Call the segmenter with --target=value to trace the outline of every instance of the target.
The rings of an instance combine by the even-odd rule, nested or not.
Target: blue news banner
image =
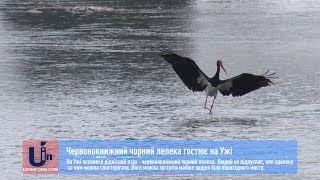
[[[59,174],[142,174],[146,175],[153,174],[298,174],[297,165],[297,140],[226,140],[222,141],[210,140],[125,140],[114,141],[93,140],[59,140]]]

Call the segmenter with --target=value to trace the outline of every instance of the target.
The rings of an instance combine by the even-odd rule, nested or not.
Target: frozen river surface
[[[319,179],[320,155],[320,92],[319,88],[320,80],[320,2],[316,0],[246,0],[160,1],[156,0],[144,1],[111,0],[105,1],[42,1],[32,0],[22,1],[0,0],[0,116],[1,128],[0,155],[1,179],[19,179],[23,178],[70,179],[100,179],[96,176],[21,176],[21,140],[26,139],[229,139],[299,139],[299,176],[227,176],[224,178],[257,179]],[[206,95],[188,90],[169,65],[158,56],[164,43],[180,54],[193,58],[208,76],[213,76],[216,70],[215,61],[221,58],[229,75],[222,75],[223,79],[245,72],[260,74],[270,69],[276,72],[279,78],[274,80],[275,86],[260,89],[245,96],[237,98],[218,96],[213,110],[214,116],[209,116],[203,105]],[[176,179],[180,178],[221,179],[225,176],[152,176],[156,179]],[[124,176],[102,176],[101,178],[124,179]],[[142,176],[129,176],[128,179],[151,178]]]

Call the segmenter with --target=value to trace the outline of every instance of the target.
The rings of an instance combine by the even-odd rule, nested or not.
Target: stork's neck
[[[216,73],[213,78],[215,78],[219,79],[220,69],[220,67],[221,66],[217,65],[217,69]]]

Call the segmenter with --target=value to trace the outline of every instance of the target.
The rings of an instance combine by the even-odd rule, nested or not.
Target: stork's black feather
[[[195,91],[203,91],[206,87],[209,82],[208,79],[209,79],[201,70],[192,59],[185,57],[180,56],[176,54],[172,51],[168,51],[168,52],[161,55],[167,62],[171,64],[174,70],[183,82],[190,90]]]
[[[233,96],[241,96],[253,91],[254,91],[262,87],[270,86],[272,84],[271,80],[266,77],[262,75],[255,75],[247,73],[242,74],[232,78],[221,81],[221,82],[218,88],[219,88],[220,93],[224,95],[224,96],[228,95],[227,96],[231,94]]]

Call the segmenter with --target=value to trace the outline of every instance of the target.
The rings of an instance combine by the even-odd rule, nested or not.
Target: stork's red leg
[[[206,96],[206,98],[204,106],[205,109],[208,109],[206,106],[208,96]]]
[[[207,101],[208,96],[206,96],[206,98],[204,106],[205,109],[209,110],[209,115],[212,115],[212,108],[213,104],[211,107],[211,109],[210,109],[206,107]]]
[[[214,102],[214,100],[213,100],[210,110],[212,110]]]
[[[210,115],[212,115],[212,110],[214,102],[214,99],[211,106],[212,107],[208,110],[210,111],[209,114]]]

